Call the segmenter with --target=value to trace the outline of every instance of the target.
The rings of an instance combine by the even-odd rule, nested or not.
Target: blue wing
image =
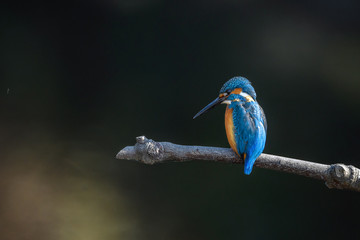
[[[267,132],[267,122],[265,114],[261,106],[259,105],[258,104],[260,111],[260,116],[265,129],[265,132]]]
[[[266,139],[266,132],[267,124],[266,119],[264,113],[262,109],[257,102],[235,102],[237,101],[231,103],[230,108],[233,108],[233,118],[235,135],[235,139],[237,147],[238,152],[243,158],[245,162],[244,170],[245,174],[249,175],[251,173],[253,165],[258,156],[261,154],[264,148]]]

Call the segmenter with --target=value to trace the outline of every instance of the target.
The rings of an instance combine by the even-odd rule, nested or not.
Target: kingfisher
[[[251,173],[255,160],[259,157],[265,147],[267,127],[267,121],[263,110],[256,100],[256,92],[248,79],[239,76],[232,78],[225,83],[220,90],[218,97],[213,101],[197,113],[193,118],[194,119],[212,109],[219,104],[225,104],[227,105],[225,113],[225,126],[227,138],[230,146],[234,152],[244,160],[244,172],[247,176]]]

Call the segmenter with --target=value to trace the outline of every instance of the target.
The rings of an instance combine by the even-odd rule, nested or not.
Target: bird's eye
[[[230,93],[231,95],[231,89],[230,89],[228,90],[227,90],[219,95],[220,99],[221,98],[227,97]]]

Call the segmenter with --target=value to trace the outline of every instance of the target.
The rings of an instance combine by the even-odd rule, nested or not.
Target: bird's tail
[[[244,172],[246,175],[250,175],[252,171],[252,167],[254,167],[252,165],[248,165],[247,167],[246,164],[244,168]]]
[[[251,158],[249,158],[249,156],[245,154],[243,154],[244,164],[244,172],[246,175],[250,175],[252,171],[253,166],[256,159],[255,157],[255,159]]]

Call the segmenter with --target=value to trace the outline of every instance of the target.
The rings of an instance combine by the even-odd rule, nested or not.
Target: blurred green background
[[[5,1],[0,9],[1,28],[0,47],[0,238],[5,240],[30,239],[63,240],[124,239],[344,239],[357,236],[359,227],[360,193],[327,189],[323,182],[289,174],[255,168],[251,176],[245,176],[241,165],[199,162],[175,163],[147,166],[131,161],[115,160],[115,154],[124,147],[135,144],[135,136],[144,135],[159,141],[169,141],[180,144],[228,147],[223,120],[225,107],[219,107],[199,119],[191,120],[195,113],[216,97],[222,84],[233,76],[245,76],[251,80],[258,94],[258,100],[266,112],[269,127],[265,152],[328,164],[341,162],[359,167],[360,101],[360,25],[359,4],[356,0],[334,1],[219,1],[109,0],[79,1]]]

